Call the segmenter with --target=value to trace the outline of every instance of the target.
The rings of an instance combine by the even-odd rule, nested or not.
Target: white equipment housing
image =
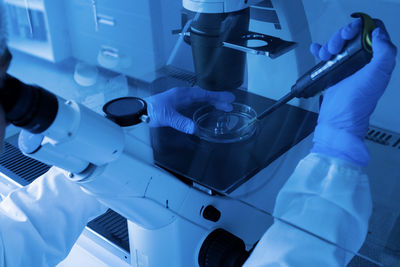
[[[190,11],[204,13],[225,13],[238,11],[243,9],[249,7],[249,1],[241,0],[201,0],[197,1],[191,0],[183,0],[183,7]]]
[[[33,152],[25,154],[42,162],[62,167],[68,172],[67,176],[106,205],[121,214],[129,220],[131,250],[135,253],[131,258],[133,264],[144,261],[148,264],[136,266],[197,266],[199,253],[202,243],[213,230],[222,228],[243,240],[247,250],[251,249],[272,222],[271,216],[239,200],[234,200],[228,197],[212,195],[186,184],[169,173],[152,165],[152,151],[149,143],[148,128],[144,123],[124,129],[98,114],[73,101],[64,101],[59,98],[59,112],[54,122],[45,133],[46,136]],[[211,221],[203,216],[203,210],[210,205],[220,211],[221,217],[216,221]],[[25,147],[23,141],[28,139],[20,138],[20,147]],[[98,134],[93,134],[93,129],[101,129]],[[183,247],[188,253],[181,253]]]

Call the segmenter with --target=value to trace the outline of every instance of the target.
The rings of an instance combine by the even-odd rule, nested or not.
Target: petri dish
[[[247,105],[239,103],[232,103],[233,110],[228,112],[216,109],[213,105],[207,105],[200,108],[194,113],[193,117],[196,127],[196,135],[202,139],[210,142],[221,143],[233,143],[247,139],[253,135],[256,129],[257,123],[256,125],[257,113],[253,108]]]

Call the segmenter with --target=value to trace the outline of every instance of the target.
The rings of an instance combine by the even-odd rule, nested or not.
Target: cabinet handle
[[[29,25],[30,35],[33,36],[33,32],[32,21],[31,14],[29,10],[29,5],[28,0],[26,0],[24,1],[25,5],[25,9],[27,17],[27,18]]]
[[[99,28],[98,21],[97,17],[98,19],[97,11],[96,0],[92,0],[92,6],[93,14],[95,22],[95,31],[98,32]]]
[[[105,56],[107,56],[112,57],[117,59],[118,57],[119,59],[119,54],[118,49],[112,47],[106,46],[102,46],[101,49],[101,53]]]
[[[98,23],[99,23],[110,26],[115,26],[115,19],[113,17],[101,14],[99,14],[98,13],[97,18]]]

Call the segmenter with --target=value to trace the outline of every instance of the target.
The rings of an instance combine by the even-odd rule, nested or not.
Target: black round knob
[[[203,211],[202,215],[205,219],[213,222],[217,222],[220,218],[221,216],[221,212],[213,206],[211,205],[209,205],[203,209]]]
[[[204,241],[199,253],[199,259],[198,257],[200,267],[238,267],[242,266],[248,257],[250,253],[246,251],[244,242],[239,238],[232,234],[222,229],[218,229],[209,234],[209,235]]]
[[[123,98],[118,98],[110,101],[103,106],[103,110],[107,118],[111,120],[120,126],[125,127],[134,125],[138,124],[142,122],[141,118],[143,115],[147,115],[147,106],[146,102],[142,99],[137,97],[121,97]]]

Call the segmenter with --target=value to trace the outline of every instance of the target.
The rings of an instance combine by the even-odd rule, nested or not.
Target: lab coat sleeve
[[[358,252],[366,237],[368,226],[368,221],[372,211],[372,205],[368,177],[362,172],[361,168],[345,161],[318,154],[312,153],[300,162],[292,175],[283,187],[278,195],[275,206],[274,215],[302,228],[351,251]],[[261,266],[266,267],[291,266],[346,266],[355,254],[349,253],[314,236],[301,231],[276,219],[273,224],[261,239],[244,266],[251,267]]]
[[[100,215],[106,211],[106,207],[102,205],[95,199],[87,194],[77,185],[67,179],[63,171],[53,167],[50,171],[40,177],[28,186],[11,192],[0,204],[0,266],[14,267],[19,266],[54,266],[65,258],[90,219]]]

